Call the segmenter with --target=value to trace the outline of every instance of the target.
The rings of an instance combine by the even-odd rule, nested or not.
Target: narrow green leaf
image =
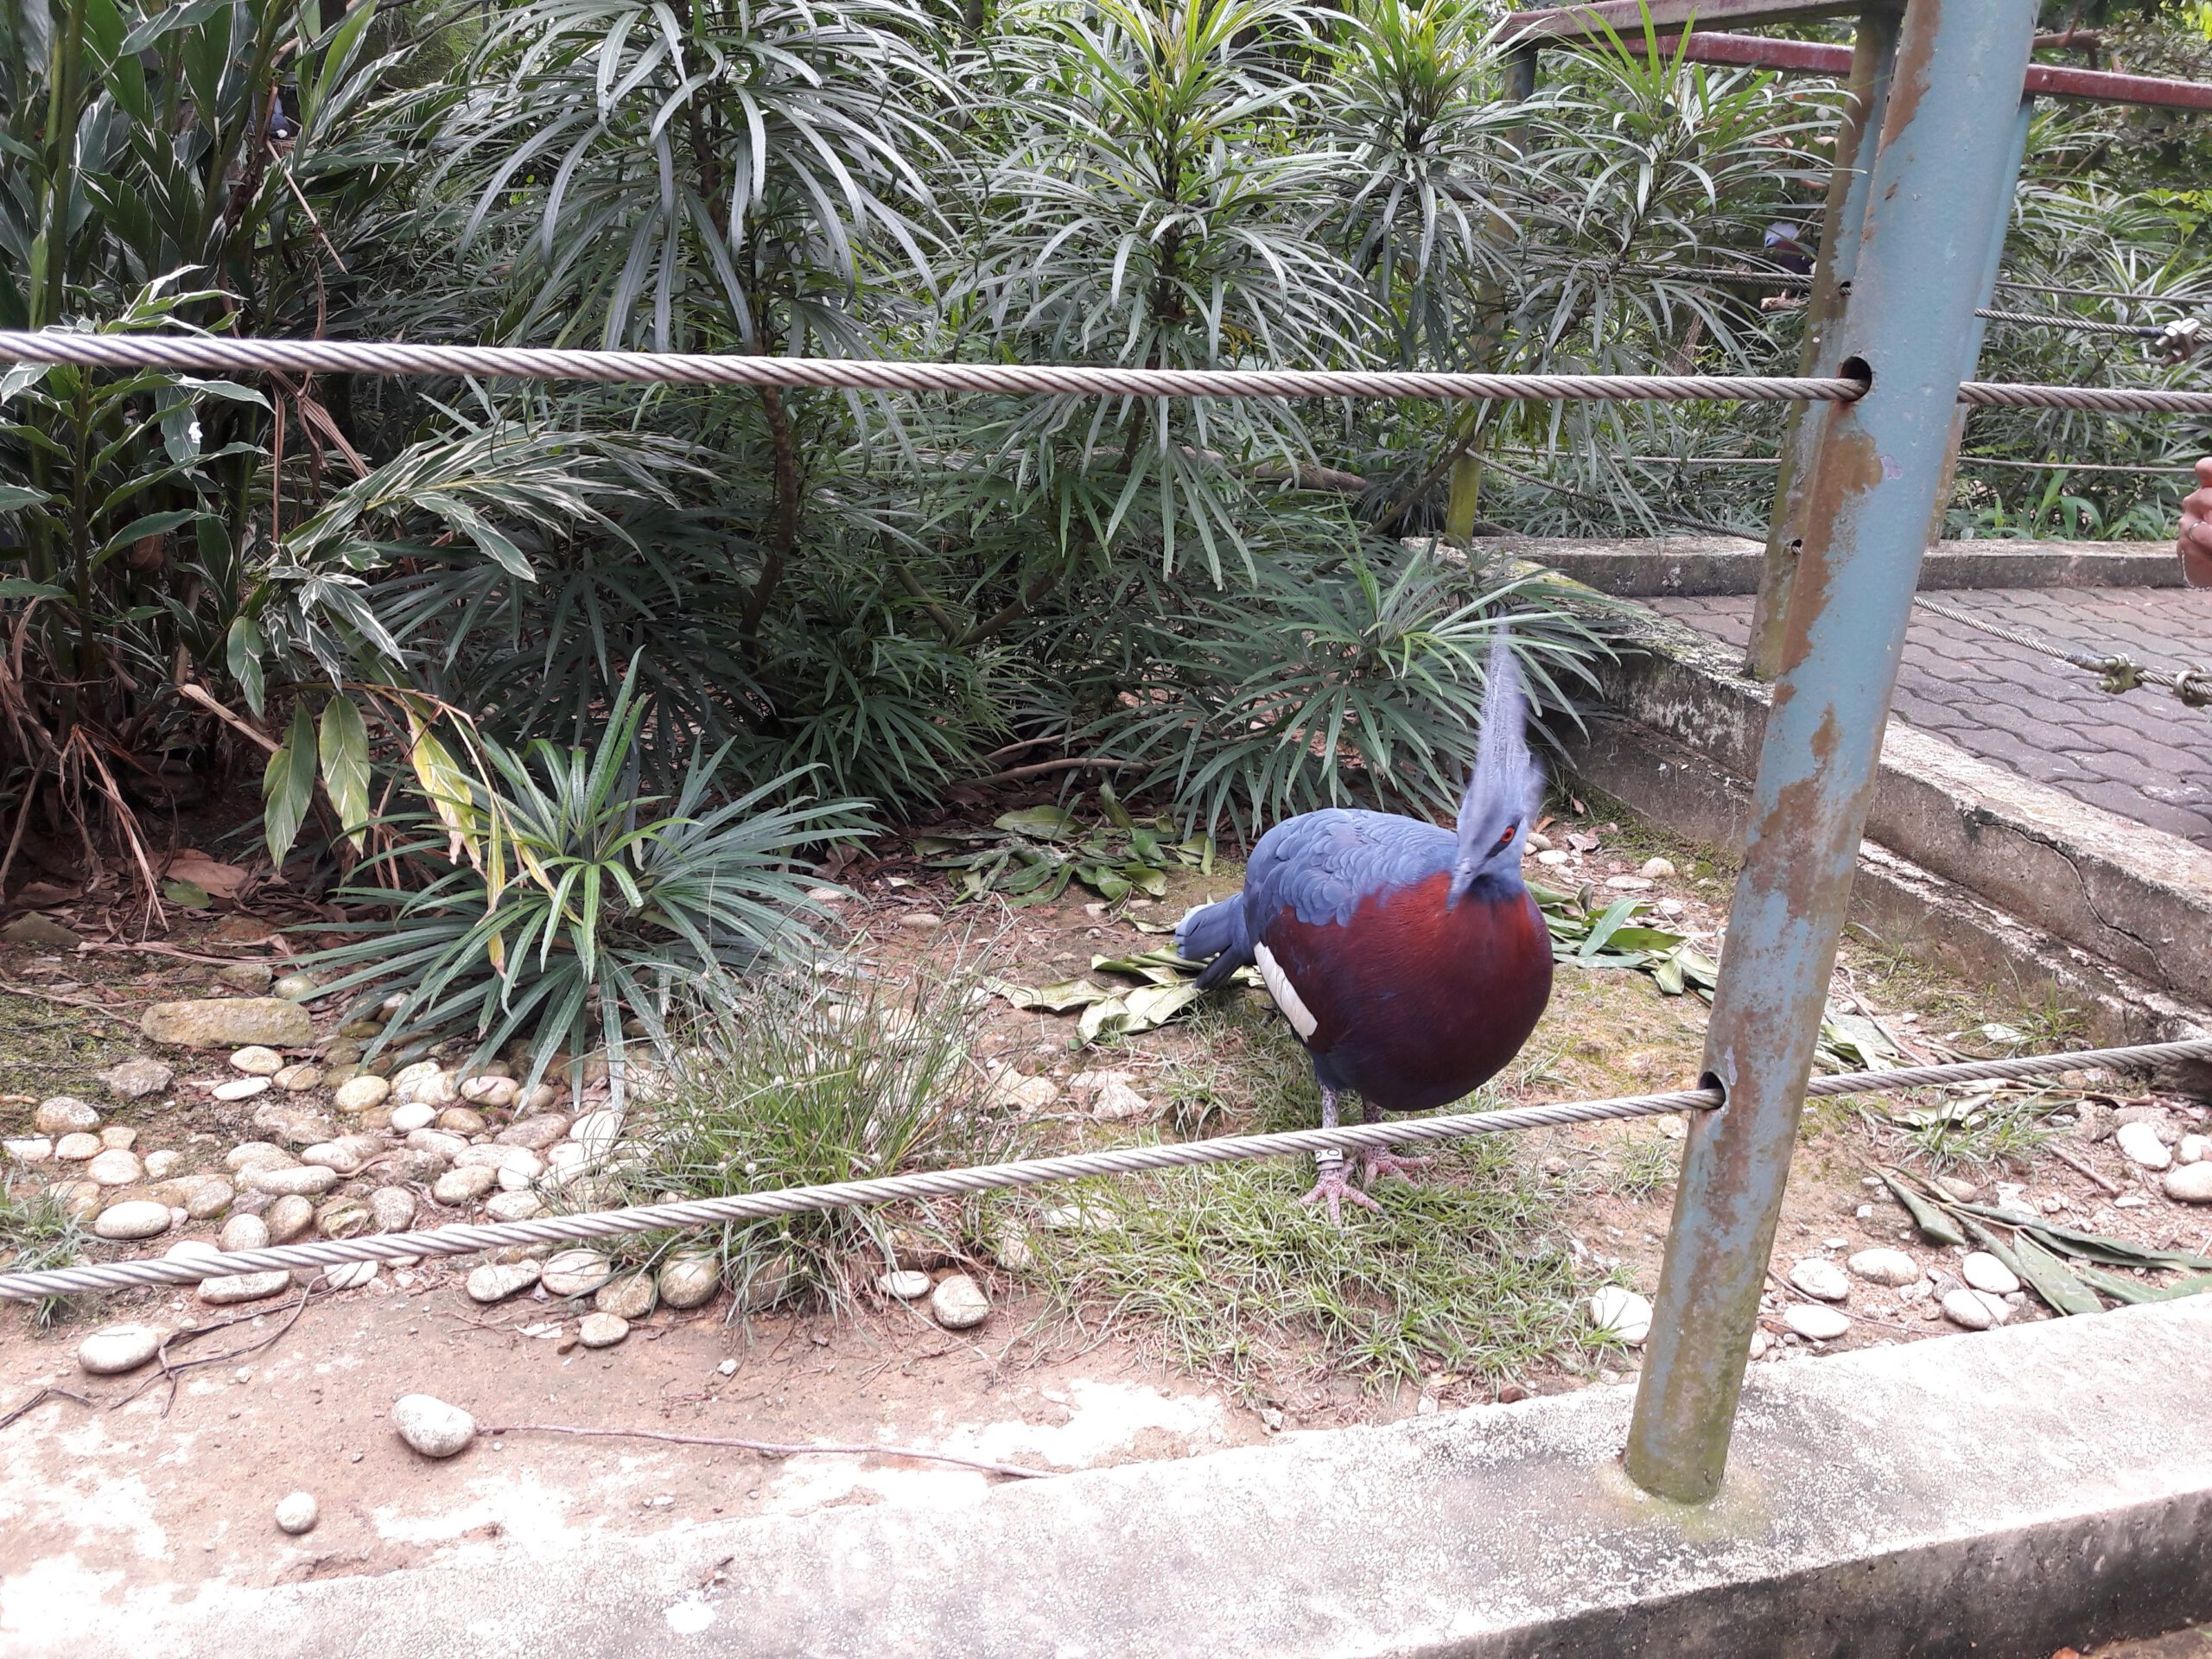
[[[1007,831],[1028,835],[1048,840],[1058,840],[1071,835],[1077,824],[1072,813],[1054,806],[1039,806],[1005,814],[995,820],[995,827]]]
[[[1900,1178],[1885,1170],[1881,1176],[1899,1203],[1905,1208],[1922,1236],[1931,1242],[1947,1245],[1963,1245],[1968,1242],[1967,1236],[1948,1214],[1906,1185]]]
[[[303,702],[296,705],[287,741],[270,756],[264,775],[264,834],[273,863],[280,871],[296,840],[312,800],[316,772],[315,726]]]
[[[357,706],[341,692],[326,704],[321,722],[319,747],[324,786],[346,836],[357,852],[365,849],[365,829],[370,815],[369,797],[371,777],[365,724]]]

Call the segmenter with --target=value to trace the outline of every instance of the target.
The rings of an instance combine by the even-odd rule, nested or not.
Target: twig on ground
[[[112,1409],[129,1403],[156,1382],[167,1381],[170,1392],[161,1414],[165,1417],[174,1403],[178,1376],[186,1370],[242,1357],[273,1344],[293,1328],[308,1303],[324,1293],[310,1286],[291,1306],[289,1317],[275,1330],[252,1342],[226,1351],[173,1363],[168,1355],[170,1344],[191,1341],[217,1331],[264,1317],[268,1309],[251,1310],[211,1324],[189,1327],[166,1338],[154,1355],[159,1370],[128,1394],[112,1402]]]
[[[479,1427],[479,1434],[493,1436],[521,1433],[544,1433],[581,1437],[640,1438],[674,1443],[749,1450],[769,1459],[814,1454],[879,1455],[947,1463],[1015,1478],[1046,1478],[1061,1472],[888,1444],[775,1443],[734,1438],[693,1435],[645,1429],[600,1428],[531,1423]]]
[[[1778,1287],[1790,1295],[1814,1305],[1834,1307],[1833,1304],[1803,1292],[1777,1273],[1770,1266],[1766,1275]],[[1881,1319],[1862,1313],[1853,1312],[1847,1316],[1853,1319],[1907,1335],[1916,1334],[1910,1327]]]
[[[1126,768],[1135,762],[1100,755],[1053,760],[1013,767],[963,781],[974,786],[1013,782],[1058,771],[1089,769],[1111,770]]]
[[[114,1013],[104,1005],[89,999],[72,997],[7,981],[0,981],[0,992],[80,1009],[102,1015],[135,1032],[139,1029],[139,1022]]]
[[[2120,1196],[2126,1191],[2125,1185],[2098,1172],[2085,1160],[2069,1153],[2057,1143],[2046,1143],[2044,1149],[2059,1160],[2094,1183],[2109,1195]]]
[[[42,1388],[22,1404],[0,1416],[0,1430],[8,1427],[50,1398],[62,1398],[89,1408],[98,1404],[96,1401],[58,1387],[48,1385]]]

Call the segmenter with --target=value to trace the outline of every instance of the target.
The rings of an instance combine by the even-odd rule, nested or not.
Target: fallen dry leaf
[[[221,862],[196,849],[186,849],[171,856],[162,873],[168,880],[190,883],[214,898],[235,899],[248,878],[248,872],[240,867]]]

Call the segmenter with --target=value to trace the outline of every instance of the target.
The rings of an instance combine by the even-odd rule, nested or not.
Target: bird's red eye
[[[1508,824],[1493,849],[1493,852],[1504,850],[1512,842],[1517,832],[1517,824]]]

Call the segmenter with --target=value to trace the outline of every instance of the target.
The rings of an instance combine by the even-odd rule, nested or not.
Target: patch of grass
[[[54,1190],[41,1184],[22,1186],[0,1183],[0,1267],[18,1273],[73,1267],[82,1260],[83,1233]],[[50,1296],[31,1306],[29,1316],[37,1328],[47,1328],[56,1321],[67,1299]]]
[[[2032,998],[2024,994],[2022,1011],[2012,1022],[2027,1039],[2024,1047],[2028,1052],[2062,1052],[2085,1045],[2089,1026],[2082,1012],[2066,1004],[2056,984],[2047,982]]]
[[[2072,1109],[2075,1096],[2051,1088],[1984,1087],[1965,1094],[1898,1103],[1886,1111],[1878,1107],[1862,1108],[1869,1122],[1900,1130],[1913,1153],[1937,1174],[1961,1166],[1985,1166],[2003,1162],[2024,1167],[2058,1132],[2046,1122],[2051,1114]]]
[[[762,982],[698,1017],[649,1097],[635,1103],[631,1121],[639,1150],[621,1179],[637,1201],[717,1197],[996,1160],[1015,1153],[1019,1124],[988,1101],[988,1079],[970,1056],[984,1009],[980,960],[918,976],[906,988],[795,975]],[[890,1262],[894,1230],[906,1230],[951,1249],[957,1228],[918,1205],[813,1213],[676,1236],[645,1236],[632,1249],[650,1259],[704,1249],[719,1255],[741,1309],[810,1291],[838,1307]]]
[[[1166,1124],[1177,1139],[1192,1139],[1223,1131],[1250,1116],[1257,1103],[1293,1100],[1309,1107],[1313,1115],[1297,1128],[1319,1123],[1319,1097],[1311,1086],[1311,1065],[1302,1049],[1291,1040],[1281,1018],[1263,997],[1239,991],[1209,998],[1180,1023],[1179,1048],[1148,1087],[1166,1106]]]
[[[1612,1150],[1606,1162],[1605,1183],[1608,1192],[1638,1201],[1675,1181],[1678,1163],[1677,1147],[1660,1135],[1644,1135],[1622,1141]]]
[[[0,1075],[8,1091],[42,1097],[60,1093],[92,1094],[96,1071],[130,1056],[135,1048],[119,1034],[122,1027],[86,1010],[0,990]],[[0,1124],[7,1123],[16,1114],[13,1108],[0,1110]]]
[[[1185,1369],[1238,1382],[1287,1366],[1351,1372],[1373,1387],[1386,1388],[1440,1367],[1465,1374],[1505,1376],[1577,1344],[1576,1284],[1556,1217],[1560,1192],[1535,1175],[1506,1136],[1428,1149],[1438,1160],[1418,1184],[1386,1180],[1375,1192],[1382,1213],[1349,1210],[1342,1229],[1300,1201],[1314,1178],[1311,1160],[1280,1160],[1052,1189],[1048,1196],[994,1200],[982,1226],[994,1236],[1015,1210],[1077,1209],[1113,1224],[1063,1234],[1032,1230],[1033,1275],[1084,1329],[1125,1328],[1154,1341]],[[1281,1021],[1250,998],[1206,1011],[1195,1058],[1173,1069],[1171,1087],[1196,1076],[1245,1129],[1270,1132],[1317,1125],[1320,1103],[1308,1059]],[[1497,1103],[1489,1090],[1463,1105]]]
[[[1054,1199],[1112,1217],[1112,1227],[1073,1233],[1033,1233],[1036,1275],[1083,1327],[1128,1329],[1154,1340],[1184,1368],[1238,1382],[1284,1366],[1350,1371],[1374,1388],[1389,1387],[1437,1368],[1490,1377],[1508,1376],[1577,1344],[1576,1284],[1557,1225],[1554,1198],[1500,1137],[1446,1148],[1419,1185],[1385,1180],[1376,1188],[1382,1212],[1349,1211],[1342,1229],[1299,1200],[1313,1179],[1310,1160],[1268,1160],[1086,1185]]]

